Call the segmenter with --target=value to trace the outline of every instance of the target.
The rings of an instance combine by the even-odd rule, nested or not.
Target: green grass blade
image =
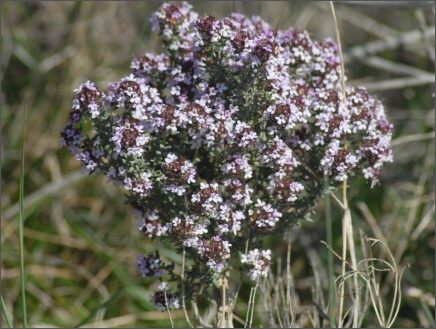
[[[20,175],[19,194],[19,246],[20,268],[21,294],[22,299],[23,317],[23,327],[27,328],[27,311],[26,306],[25,283],[24,257],[24,237],[23,239],[24,231],[24,219],[23,210],[24,188],[24,162],[25,140],[25,133],[26,125],[27,109],[24,117],[22,142],[21,163]]]
[[[99,311],[102,308],[108,305],[112,300],[116,299],[123,289],[124,288],[121,288],[113,294],[105,301],[93,310],[92,310],[88,316],[77,324],[74,328],[78,328],[90,321]]]
[[[14,326],[12,322],[11,317],[7,309],[2,295],[0,295],[1,301],[1,306],[2,312],[6,320],[6,322],[9,328],[13,328]]]
[[[430,323],[430,327],[435,328],[436,325],[435,318],[426,302],[421,298],[419,299],[420,305],[421,305],[424,312],[425,316],[429,322]]]

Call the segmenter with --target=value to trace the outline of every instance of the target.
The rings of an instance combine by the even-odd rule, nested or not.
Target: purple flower
[[[138,228],[146,237],[166,239],[193,261],[193,273],[209,273],[225,271],[238,248],[268,234],[279,233],[303,219],[321,195],[325,175],[333,188],[352,175],[362,175],[374,185],[378,183],[383,164],[394,161],[390,144],[394,128],[387,118],[382,104],[362,87],[342,87],[340,82],[341,68],[338,47],[331,39],[320,41],[312,40],[309,32],[292,28],[283,31],[275,30],[259,17],[233,14],[228,17],[199,16],[187,2],[162,4],[151,19],[153,29],[158,30],[164,41],[164,54],[147,53],[133,59],[130,66],[131,72],[102,91],[92,82],[87,81],[75,89],[69,119],[61,132],[60,144],[68,149],[81,164],[83,173],[95,174],[101,172],[117,186],[123,186],[127,203],[132,205],[138,217]],[[270,252],[254,249],[241,257],[253,281],[266,275],[271,258]],[[159,261],[149,255],[138,258],[138,268],[143,276],[161,275]],[[151,299],[160,310],[178,305],[178,297],[162,287]]]
[[[144,278],[145,277],[162,277],[163,272],[161,267],[160,266],[160,259],[155,256],[154,254],[150,253],[147,256],[139,255],[136,256],[138,268],[138,270]]]

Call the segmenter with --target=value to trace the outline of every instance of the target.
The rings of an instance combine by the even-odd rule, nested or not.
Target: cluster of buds
[[[163,4],[151,18],[153,28],[158,30],[163,39],[165,54],[148,53],[133,60],[131,74],[110,85],[104,93],[90,80],[76,89],[69,121],[61,133],[61,141],[81,163],[85,173],[102,173],[127,192],[127,200],[140,214],[139,229],[150,238],[164,238],[170,240],[178,250],[184,249],[196,266],[206,268],[213,275],[229,268],[231,262],[243,262],[252,280],[265,275],[271,258],[269,252],[255,249],[254,240],[263,235],[282,232],[304,218],[325,190],[327,180],[333,188],[349,177],[361,174],[375,186],[383,163],[393,161],[390,146],[393,126],[387,121],[382,104],[363,88],[346,87],[343,91],[340,81],[341,68],[337,45],[330,39],[320,42],[311,40],[308,32],[291,28],[285,31],[275,30],[260,18],[234,14],[222,19],[211,16],[199,16],[188,3],[178,4]],[[138,262],[142,274],[153,261],[140,258]],[[247,240],[253,252],[240,256]],[[162,290],[155,299],[162,305]],[[161,273],[156,269],[148,273]]]

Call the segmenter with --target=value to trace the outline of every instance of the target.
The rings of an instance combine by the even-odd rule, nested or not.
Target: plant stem
[[[255,287],[252,287],[250,291],[250,295],[249,300],[248,309],[245,322],[244,328],[247,328],[247,324],[248,324],[248,328],[251,328],[253,319],[254,312],[254,308],[255,298],[256,292],[259,285],[259,279],[261,278],[257,278]]]
[[[259,277],[256,282],[256,286],[254,288],[253,296],[252,300],[251,315],[249,324],[249,328],[253,327],[252,326],[254,312],[255,302],[255,298],[257,290],[259,286]]]
[[[348,207],[347,196],[347,180],[344,180],[342,188],[343,196],[342,201],[344,208],[344,213],[342,225],[342,262],[341,277],[343,281],[346,274],[346,264],[348,240],[348,232],[350,223],[350,219]],[[343,307],[345,295],[345,282],[343,282],[340,288],[340,292],[338,320],[338,327],[341,328],[343,324],[342,313],[343,315]]]
[[[164,290],[164,294],[166,307],[169,317],[170,322],[171,324],[171,328],[174,328],[174,324],[172,319],[171,312],[170,312],[168,303],[166,290]]]
[[[221,328],[225,328],[226,326],[226,283],[225,274],[224,274],[219,281],[221,285],[221,307],[220,305],[221,312],[218,312],[219,317],[218,322],[218,327]]]
[[[353,283],[354,287],[353,290],[355,299],[353,305],[354,310],[353,317],[353,327],[356,328],[359,322],[360,306],[360,291],[358,283],[357,259],[356,255],[356,251],[354,241],[352,220],[350,210],[348,207],[345,210],[345,214],[347,225],[347,236],[349,247],[349,252],[352,266],[353,270]]]
[[[185,270],[186,252],[184,247],[183,249],[182,267],[181,280],[182,306],[186,320],[191,328],[193,328],[193,326],[187,313],[185,301],[185,289],[184,284],[185,274]]]
[[[287,326],[291,326],[292,303],[291,298],[291,241],[289,241],[288,244],[287,252],[286,271],[286,307],[287,309],[286,316]]]
[[[328,264],[329,286],[329,314],[331,328],[336,326],[335,310],[336,300],[335,282],[334,273],[334,262],[333,253],[330,251],[328,251]],[[333,250],[333,235],[331,205],[330,191],[328,191],[325,196],[326,219],[327,239],[327,243]],[[329,185],[327,176],[325,176],[325,189],[327,190]]]
[[[346,259],[347,253],[348,235],[349,225],[351,225],[351,219],[349,213],[347,198],[347,181],[346,178],[343,182],[342,189],[343,194],[342,203],[344,214],[342,225],[342,262],[341,277],[344,281],[346,271]],[[346,100],[345,73],[344,63],[339,29],[337,20],[333,1],[330,1],[330,5],[334,22],[336,38],[337,39],[338,49],[340,59],[341,67],[340,79],[342,88],[341,98],[341,102],[345,104]],[[338,328],[342,327],[343,323],[342,315],[343,313],[344,297],[345,299],[344,293],[345,285],[343,281],[340,287],[339,305],[338,320]],[[345,149],[348,147],[345,145]]]

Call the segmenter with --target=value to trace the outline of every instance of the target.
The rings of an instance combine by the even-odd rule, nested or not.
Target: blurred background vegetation
[[[130,210],[124,203],[122,191],[107,183],[105,177],[80,175],[79,163],[64,149],[59,149],[59,132],[67,120],[74,89],[89,78],[104,89],[108,83],[129,75],[132,56],[161,49],[157,33],[151,32],[150,15],[162,3],[158,1],[129,2],[9,1],[1,5],[1,247],[1,293],[17,327],[22,325],[22,305],[20,300],[18,234],[18,199],[23,121],[27,114],[24,175],[25,255],[28,322],[33,327],[71,327],[77,325],[111,327],[169,327],[168,315],[155,310],[149,298],[157,282],[141,278],[136,271],[135,255],[159,248],[163,259],[179,262],[180,256],[156,242],[152,243],[139,234]],[[398,266],[405,269],[402,287],[402,301],[395,327],[430,327],[434,325],[435,290],[435,150],[434,135],[435,7],[432,1],[343,1],[335,3],[349,84],[364,85],[384,103],[388,116],[395,128],[393,145],[394,163],[385,166],[380,185],[371,190],[369,184],[358,178],[350,180],[349,200],[357,242],[360,232],[385,242],[394,253]],[[321,291],[327,292],[327,248],[320,242],[326,240],[324,202],[321,201],[316,215],[309,221],[290,229],[286,239],[275,237],[266,242],[274,251],[277,262],[285,256],[288,242],[292,245],[291,269],[294,281],[293,293],[298,303],[294,311],[302,318],[298,325],[310,327],[315,323],[306,316],[314,307],[313,285],[319,282]],[[212,2],[191,2],[197,12],[222,17],[233,12],[260,16],[274,27],[284,29],[290,26],[308,30],[315,41],[335,36],[333,19],[328,2],[216,1]],[[333,203],[334,235],[333,249],[341,250],[341,209]],[[243,288],[236,314],[245,319],[249,288],[248,282]],[[261,301],[256,310],[255,326],[268,325]],[[172,313],[176,327],[186,327],[183,313],[179,310]],[[378,326],[370,305],[363,326]],[[392,292],[387,275],[379,277],[386,286],[382,291],[387,301]],[[335,272],[340,274],[340,261],[336,262]]]

